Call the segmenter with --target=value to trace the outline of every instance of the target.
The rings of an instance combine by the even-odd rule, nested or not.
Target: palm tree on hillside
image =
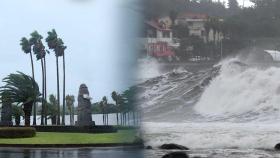
[[[25,126],[30,126],[30,119],[32,108],[34,104],[39,98],[41,94],[40,95],[39,87],[35,80],[31,77],[21,72],[16,72],[18,73],[8,75],[8,76],[3,79],[3,81],[5,84],[4,86],[0,87],[0,92],[1,96],[5,95],[12,103],[22,104],[23,106],[24,115],[25,119]]]
[[[23,37],[20,42],[21,47],[24,53],[29,54],[30,56],[31,65],[32,71],[32,77],[35,81],[34,69],[34,66],[32,52],[32,45],[30,41],[25,37]],[[33,107],[33,125],[36,125],[36,104],[34,104]]]

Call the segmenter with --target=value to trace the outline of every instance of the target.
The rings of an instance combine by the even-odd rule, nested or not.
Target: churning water
[[[246,64],[238,58],[230,58],[216,65],[210,64],[188,65],[172,66],[171,70],[160,75],[149,79],[138,85],[141,91],[139,95],[144,114],[143,119],[143,130],[147,145],[158,146],[164,143],[177,143],[191,148],[190,155],[194,156],[209,157],[237,157],[247,157],[251,158],[260,157],[280,157],[280,153],[276,152],[272,150],[275,144],[280,142],[280,68],[273,66],[265,66]],[[164,151],[158,150],[146,151],[147,157],[159,157],[164,154]]]

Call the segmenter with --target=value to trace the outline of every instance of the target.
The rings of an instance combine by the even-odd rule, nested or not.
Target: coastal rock
[[[81,126],[90,126],[94,125],[94,121],[92,121],[91,103],[91,99],[89,95],[88,87],[84,84],[81,84],[79,89],[78,100],[78,110],[77,108],[78,115],[78,119],[76,123],[76,125]]]
[[[149,150],[154,148],[151,147],[153,146],[146,146],[145,149],[149,149]]]
[[[170,143],[172,144],[164,144],[160,146],[160,149],[173,150],[175,149],[180,150],[188,150],[190,149],[186,147],[181,145]]]
[[[275,145],[274,149],[280,151],[280,143],[279,143]]]
[[[169,153],[163,156],[162,158],[189,158],[189,156],[184,152],[172,152],[170,153]]]

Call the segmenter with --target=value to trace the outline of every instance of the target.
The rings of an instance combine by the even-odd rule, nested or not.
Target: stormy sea
[[[143,111],[143,136],[145,140],[145,145],[153,146],[153,150],[145,150],[145,156],[149,158],[158,158],[169,152],[158,148],[161,145],[165,143],[174,143],[186,146],[191,149],[187,153],[192,157],[222,158],[226,157],[233,158],[237,158],[244,157],[249,158],[280,157],[280,152],[274,151],[274,146],[280,142],[280,67],[273,64],[257,63],[249,62],[238,57],[225,59],[218,63],[200,63],[162,64],[152,59],[143,59],[139,60],[140,66],[140,77],[138,87],[140,91],[139,97]]]

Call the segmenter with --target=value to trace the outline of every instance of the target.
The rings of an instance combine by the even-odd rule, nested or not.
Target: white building
[[[185,12],[187,13],[180,13],[177,17],[175,21],[175,25],[187,25],[189,30],[189,35],[192,36],[197,36],[204,39],[205,43],[207,39],[207,34],[205,28],[205,24],[209,18],[208,15],[204,14],[191,13]],[[220,33],[216,33],[214,36],[214,31],[211,29],[209,32],[208,37],[208,41],[211,41],[209,42],[216,40],[216,42],[220,41],[223,37],[224,36]],[[170,27],[172,23],[172,21],[169,16],[167,16],[159,18],[159,22],[164,22],[168,28],[169,27]]]

